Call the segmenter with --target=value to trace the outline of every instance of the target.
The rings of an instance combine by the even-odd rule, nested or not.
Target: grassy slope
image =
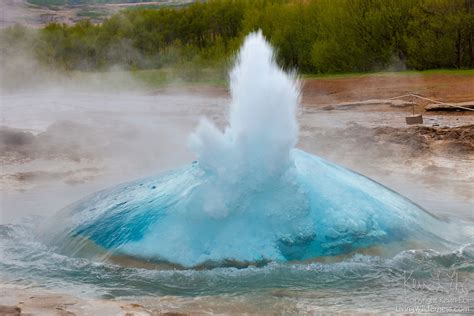
[[[131,71],[133,77],[143,82],[147,86],[151,88],[156,88],[166,86],[175,83],[185,84],[190,86],[195,85],[209,85],[222,86],[227,84],[226,80],[218,79],[214,76],[212,71],[203,74],[197,78],[189,79],[182,79],[173,69],[166,69],[146,70]],[[435,69],[437,70],[415,71],[385,72],[363,73],[330,74],[303,74],[300,76],[304,79],[334,79],[373,76],[407,76],[414,75],[418,76],[429,75],[449,75],[474,76],[474,69],[464,70],[457,70]]]
[[[394,76],[417,75],[437,75],[435,74],[444,75],[474,75],[474,69],[437,69],[429,70],[420,71],[410,70],[395,72],[389,72],[391,71],[383,72],[372,72],[358,73],[324,74],[302,74],[303,79],[308,79],[329,78],[327,79],[336,78],[350,78],[354,77],[375,76]]]
[[[196,76],[192,78],[188,78],[179,71],[169,68],[161,68],[163,69],[144,70],[130,71],[133,77],[143,82],[147,87],[156,88],[174,84],[183,84],[188,86],[199,85],[207,85],[222,86],[227,84],[225,80],[221,80],[212,69],[207,69],[203,70]]]

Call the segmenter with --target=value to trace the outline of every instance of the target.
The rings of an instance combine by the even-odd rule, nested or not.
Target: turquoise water
[[[59,251],[68,254],[80,253],[84,256],[99,256],[101,251],[110,256],[126,256],[157,263],[165,263],[185,268],[230,265],[261,264],[274,261],[280,262],[308,260],[322,256],[345,254],[357,249],[403,241],[415,241],[420,244],[450,245],[447,241],[436,234],[444,224],[402,196],[359,174],[299,150],[293,150],[291,156],[293,162],[281,176],[257,188],[248,186],[244,183],[222,183],[212,171],[207,170],[198,163],[158,176],[123,184],[87,197],[63,210],[47,231],[52,243],[57,246]],[[220,213],[210,212],[206,203],[214,202],[217,195],[224,203],[218,203]],[[97,246],[98,253],[91,253],[91,243]],[[50,234],[58,227],[62,227],[56,234]]]
[[[224,312],[233,308],[243,312],[294,312],[323,310],[340,312],[371,311],[395,312],[397,307],[407,305],[414,300],[435,300],[441,297],[459,297],[472,298],[472,287],[474,280],[474,245],[455,246],[450,250],[421,249],[401,250],[395,244],[391,254],[386,254],[383,249],[370,249],[338,257],[324,257],[321,261],[284,263],[272,262],[260,267],[251,266],[243,269],[228,267],[200,270],[192,269],[188,270],[162,269],[155,267],[140,268],[117,262],[101,261],[59,254],[51,247],[39,241],[36,229],[41,222],[41,218],[32,218],[20,225],[0,225],[0,281],[30,287],[39,285],[44,288],[88,298],[124,299],[136,302],[160,298],[168,298],[177,310],[191,306],[196,310],[211,312]],[[426,288],[416,288],[414,281],[425,284]],[[451,278],[456,274],[456,284]],[[191,304],[199,301],[199,307]],[[468,303],[461,306],[473,306]],[[391,246],[384,246],[385,251]],[[439,279],[433,278],[438,273]]]
[[[233,216],[216,218],[206,213],[199,213],[200,222],[192,222],[184,229],[178,229],[184,236],[171,241],[165,233],[157,239],[155,231],[165,231],[164,226],[179,226],[189,215],[179,208],[198,192],[205,174],[196,163],[162,175],[138,180],[96,193],[66,208],[51,223],[51,218],[33,217],[20,223],[0,226],[0,281],[29,287],[37,286],[82,297],[127,300],[149,306],[162,306],[164,298],[170,310],[213,312],[289,313],[326,311],[339,312],[409,312],[411,307],[427,308],[427,302],[436,302],[446,310],[465,312],[471,309],[474,277],[474,245],[470,226],[462,223],[441,221],[398,194],[363,176],[302,151],[294,150],[291,156],[294,161],[294,178],[283,177],[299,187],[277,194],[282,197],[298,191],[305,197],[313,193],[308,202],[299,201],[308,208],[297,216],[283,217],[264,234],[258,218],[267,221],[295,203],[294,198],[288,205],[279,201],[267,209],[262,207],[254,218],[254,209],[239,212],[237,222],[246,220],[245,225],[232,225],[237,219]],[[219,252],[217,257],[200,261],[191,256],[165,257],[160,241],[171,243],[176,254],[186,253],[189,247],[213,246],[217,249],[236,239],[272,248],[268,253],[279,252],[278,256],[263,259],[255,254],[256,246],[242,247],[237,259],[234,252]],[[309,222],[313,233],[301,238],[301,234],[290,235],[281,233],[308,227]],[[256,190],[254,199],[260,200],[262,191]],[[159,212],[163,205],[168,206],[165,211]],[[198,267],[186,267],[195,262]],[[359,226],[356,222],[372,224]]]

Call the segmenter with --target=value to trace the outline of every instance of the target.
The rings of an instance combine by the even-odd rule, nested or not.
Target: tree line
[[[26,1],[32,4],[44,6],[48,6],[52,5],[54,6],[65,5],[72,5],[95,4],[118,3],[131,3],[148,2],[157,1],[155,0],[28,0]]]
[[[43,64],[67,70],[94,70],[119,65],[132,69],[152,69],[192,64],[204,67],[226,66],[229,59],[237,50],[248,32],[260,29],[276,48],[278,61],[283,67],[309,73],[358,72],[378,70],[453,68],[474,68],[474,0],[234,0],[210,0],[179,8],[128,10],[117,13],[97,26],[86,19],[73,25],[52,23],[37,31],[18,26],[5,29],[1,34],[2,54],[10,53],[19,47],[27,47]]]

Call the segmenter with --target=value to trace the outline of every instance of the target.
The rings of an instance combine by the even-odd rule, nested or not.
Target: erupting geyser
[[[302,260],[324,255],[334,255],[377,244],[429,236],[438,222],[429,214],[398,194],[363,176],[294,148],[298,131],[295,113],[299,97],[299,85],[295,77],[286,73],[275,64],[272,49],[260,33],[253,33],[247,37],[230,77],[231,102],[229,124],[224,133],[204,119],[189,140],[199,159],[195,163],[164,175],[127,183],[92,195],[63,210],[61,218],[64,229],[54,239],[65,251],[74,252],[90,248],[102,249],[111,255],[125,255],[140,259],[171,263],[186,267],[210,264],[214,265],[244,262]]]

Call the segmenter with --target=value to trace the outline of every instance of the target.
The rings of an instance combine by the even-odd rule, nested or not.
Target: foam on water
[[[84,255],[89,252],[103,252],[115,256],[129,256],[150,261],[171,263],[185,267],[227,265],[255,262],[304,260],[320,256],[335,255],[371,246],[414,239],[427,242],[442,241],[435,234],[441,224],[433,217],[400,195],[361,175],[294,148],[297,141],[298,129],[295,114],[299,97],[299,85],[295,77],[286,73],[275,63],[272,49],[259,32],[247,37],[231,75],[231,103],[228,127],[222,132],[210,122],[204,119],[190,139],[190,146],[197,152],[198,160],[192,164],[166,174],[124,184],[92,195],[66,208],[57,218],[61,228],[52,240],[64,253]]]
[[[281,307],[290,308],[293,303],[301,304],[306,303],[311,312],[317,306],[323,306],[327,309],[350,312],[362,308],[367,311],[380,311],[393,312],[394,303],[403,304],[409,296],[420,295],[423,299],[446,295],[445,291],[452,290],[454,272],[459,276],[458,285],[470,290],[474,275],[474,243],[450,251],[418,250],[401,251],[397,255],[385,258],[368,254],[357,254],[338,261],[303,263],[271,263],[263,267],[250,267],[244,270],[228,267],[209,270],[165,270],[136,268],[66,256],[53,252],[49,247],[39,242],[34,232],[40,218],[34,218],[29,222],[18,225],[0,225],[0,282],[12,283],[29,288],[38,286],[83,297],[121,298],[132,299],[136,303],[141,296],[145,297],[143,304],[150,303],[150,298],[156,298],[158,304],[163,304],[163,296],[171,299],[176,308],[185,307],[187,300],[195,301],[205,298],[209,300],[192,310],[216,312],[219,305],[228,308],[221,312],[229,311],[230,299],[234,298],[252,311],[252,305],[265,306],[264,312],[281,313]],[[422,290],[405,292],[406,275],[407,271],[411,279],[430,285]],[[432,274],[441,273],[441,280],[433,280]],[[306,311],[305,306],[300,306],[294,311]],[[243,312],[248,309],[236,309]]]

